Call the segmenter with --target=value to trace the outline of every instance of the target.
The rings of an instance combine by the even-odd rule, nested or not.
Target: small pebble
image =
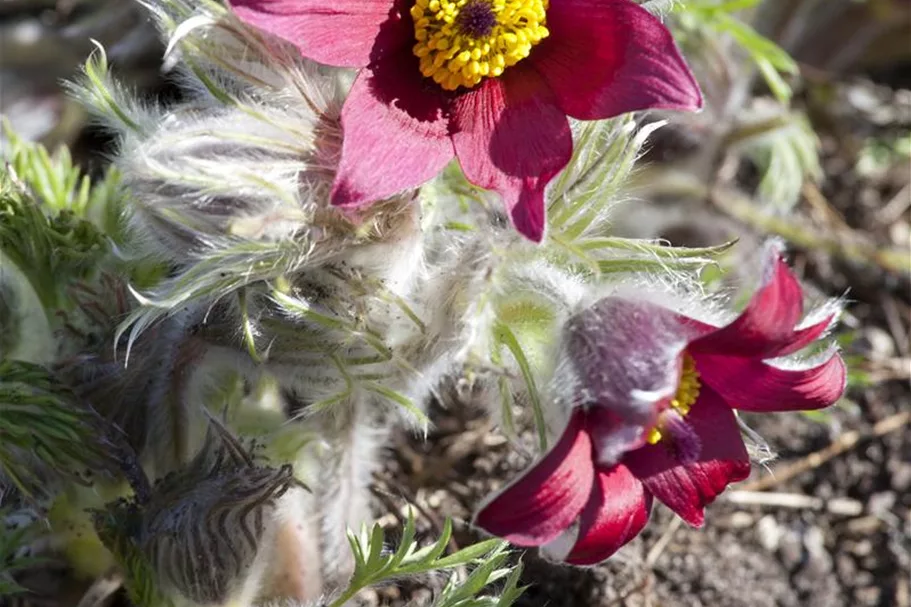
[[[892,241],[898,246],[907,246],[907,244],[911,238],[911,224],[904,221],[895,221],[889,228],[889,234]]]
[[[852,534],[859,535],[867,535],[876,532],[880,527],[882,523],[881,519],[875,516],[866,516],[850,520],[847,525],[847,531]]]
[[[854,577],[857,571],[857,567],[853,558],[845,554],[839,554],[836,558],[836,570],[843,583],[849,583],[853,582]]]
[[[804,559],[804,552],[800,535],[795,531],[789,530],[781,534],[779,541],[779,548],[782,562],[788,569],[793,569],[800,565]]]
[[[431,600],[433,599],[433,592],[427,588],[419,588],[412,592],[410,598],[410,604],[418,605],[431,604]]]
[[[857,589],[854,594],[858,605],[874,607],[881,604],[880,600],[881,594],[881,589],[875,586],[871,586],[869,587]]]
[[[856,575],[853,581],[856,587],[864,587],[869,585],[874,582],[874,578],[873,574],[868,571],[860,570]]]
[[[850,549],[852,553],[859,557],[864,557],[869,555],[872,553],[873,547],[872,543],[868,540],[864,539],[857,542],[850,546]]]
[[[895,462],[889,467],[892,468],[890,481],[892,489],[898,493],[904,493],[911,488],[911,463],[903,462]]]
[[[886,514],[894,507],[896,500],[896,495],[892,492],[880,492],[878,493],[874,493],[868,500],[867,506],[871,515],[878,516]]]
[[[803,538],[805,547],[808,553],[812,556],[817,556],[828,553],[825,547],[825,539],[823,531],[819,527],[813,526],[806,531]]]
[[[750,527],[754,524],[754,517],[749,513],[741,511],[737,511],[732,514],[729,519],[729,525],[733,528],[738,529],[742,529]]]
[[[773,515],[766,515],[760,519],[756,527],[756,531],[759,543],[768,551],[773,552],[779,547],[782,534],[781,529]]]
[[[439,508],[442,504],[444,500],[446,495],[444,491],[439,490],[431,494],[427,499],[427,504],[431,507],[435,509]]]
[[[823,531],[819,527],[813,526],[808,529],[804,535],[803,540],[804,546],[808,555],[810,565],[818,572],[826,572],[831,571],[833,564],[831,555],[825,545],[825,536]]]

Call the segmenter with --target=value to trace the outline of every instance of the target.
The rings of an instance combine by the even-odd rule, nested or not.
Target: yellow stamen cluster
[[[459,86],[474,87],[485,77],[498,77],[508,68],[527,57],[535,45],[549,35],[545,22],[548,0],[416,0],[410,11],[414,21],[416,44],[412,50],[420,60],[420,70],[423,75],[432,79],[447,90],[456,90]]]
[[[684,352],[678,389],[674,397],[668,405],[682,416],[687,415],[698,397],[701,386],[694,359],[688,354]],[[657,444],[662,438],[661,430],[657,426],[650,430],[646,440],[650,444]]]

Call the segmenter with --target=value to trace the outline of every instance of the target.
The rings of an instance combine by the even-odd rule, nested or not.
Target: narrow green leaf
[[[509,326],[498,321],[494,329],[499,341],[509,349],[520,369],[527,387],[532,406],[541,452],[545,452],[547,448],[546,425],[544,419],[543,408],[530,365],[518,341]]]

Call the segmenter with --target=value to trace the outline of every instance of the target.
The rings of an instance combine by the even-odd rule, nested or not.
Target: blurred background
[[[721,266],[735,274],[761,241],[771,235],[788,241],[792,263],[817,297],[846,297],[849,303],[838,337],[851,367],[850,389],[845,400],[826,412],[747,420],[778,454],[765,470],[713,505],[706,530],[687,530],[660,509],[642,537],[606,565],[588,570],[558,569],[527,553],[527,580],[536,582],[522,600],[524,605],[863,606],[911,606],[911,180],[911,3],[907,0],[778,0],[729,2],[694,0],[668,18],[706,93],[706,111],[694,116],[665,116],[672,122],[657,132],[630,189],[630,202],[616,215],[615,228],[620,235],[669,239],[674,245],[701,246],[737,239],[741,242]],[[73,78],[98,41],[121,80],[151,100],[166,102],[181,95],[161,61],[163,47],[142,6],[129,0],[0,0],[0,112],[17,136],[53,149],[66,145],[87,174],[99,175],[114,143],[64,91],[61,81]],[[390,510],[409,501],[423,506],[422,526],[433,529],[445,515],[464,520],[497,480],[510,477],[527,462],[491,436],[479,409],[457,408],[437,411],[439,421],[428,442],[404,434],[376,481],[379,495],[398,495]],[[375,603],[404,604],[427,589],[405,586],[376,591]],[[47,604],[69,605],[60,595],[47,597]],[[473,539],[467,529],[456,542]],[[0,137],[5,154],[10,137]],[[396,527],[395,514],[385,520]]]

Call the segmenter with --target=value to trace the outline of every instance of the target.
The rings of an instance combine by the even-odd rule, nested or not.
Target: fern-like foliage
[[[790,210],[797,202],[804,184],[809,180],[818,180],[822,173],[818,152],[819,141],[806,116],[798,112],[757,104],[731,138],[732,149],[740,151],[755,164],[760,176],[757,192],[758,201],[782,212]]]
[[[107,439],[104,425],[94,412],[81,403],[43,367],[22,361],[2,360],[0,364],[0,472],[25,496],[43,495],[49,488],[48,481],[62,479],[86,484],[88,471],[114,473],[116,469],[116,451]]]
[[[5,118],[0,126],[7,144],[4,150],[5,161],[8,165],[7,170],[26,186],[44,212],[52,216],[67,212],[79,218],[91,221],[110,237],[118,235],[122,229],[122,211],[124,192],[121,187],[119,173],[113,168],[106,171],[101,178],[94,181],[75,164],[67,147],[61,146],[51,153],[41,144],[27,141],[18,136]]]
[[[106,248],[100,232],[89,222],[67,209],[51,214],[46,207],[22,188],[16,186],[9,176],[0,174],[0,259],[5,264],[12,264],[24,275],[45,309],[49,312],[61,306],[66,286],[89,275]]]
[[[806,117],[791,107],[792,85],[799,73],[797,63],[774,41],[764,37],[751,26],[751,20],[758,17],[759,0],[694,0],[676,13],[681,39],[703,61],[705,88],[717,106],[709,108],[722,118],[714,128],[724,152],[741,156],[755,167],[760,176],[755,198],[759,203],[781,212],[789,211],[796,203],[806,182],[820,178],[819,141]],[[774,98],[766,97],[753,98],[749,93],[757,69]]]
[[[437,607],[470,607],[491,606],[509,607],[524,590],[517,587],[522,565],[508,566],[507,544],[500,540],[486,540],[460,550],[448,556],[444,556],[452,531],[452,521],[447,519],[439,538],[431,545],[419,548],[415,535],[415,518],[410,510],[398,547],[394,552],[386,550],[384,529],[377,523],[369,531],[365,526],[359,533],[349,532],[349,542],[355,558],[355,570],[347,588],[330,603],[329,607],[341,607],[362,589],[399,578],[469,566],[473,569],[466,579],[451,578],[433,606]],[[482,597],[477,596],[488,586],[506,577],[506,582],[497,597],[490,596]]]
[[[788,54],[773,41],[763,36],[750,26],[738,13],[751,9],[760,3],[760,0],[692,0],[687,2],[685,10],[679,12],[679,18],[683,31],[700,36],[705,41],[706,37],[722,35],[730,36],[747,55],[762,75],[773,94],[780,103],[787,105],[793,94],[792,88],[785,77],[798,74],[797,64]]]

